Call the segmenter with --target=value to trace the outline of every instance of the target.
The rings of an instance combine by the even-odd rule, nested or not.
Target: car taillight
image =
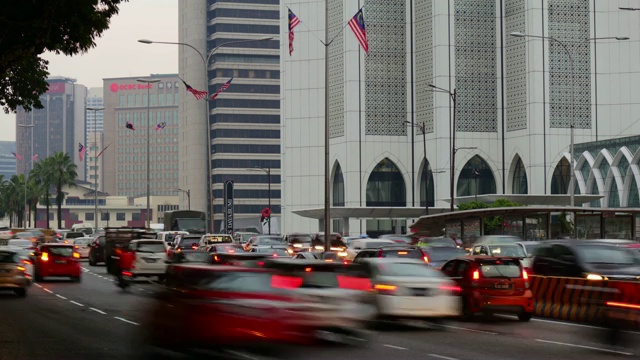
[[[233,254],[235,253],[235,250],[234,249],[230,249],[229,248],[228,253]]]
[[[134,275],[129,271],[127,271],[123,270],[122,273],[123,277],[124,276],[132,277]]]
[[[398,287],[394,285],[382,284],[375,284],[373,288],[375,290],[381,294],[391,295],[395,295],[394,294],[398,288]]]
[[[22,271],[24,272],[26,269],[24,266],[18,265],[17,268],[17,270]]]
[[[278,254],[277,253],[273,253],[272,257],[273,256],[275,258],[279,257],[278,256]]]
[[[377,257],[382,258],[383,256],[383,252],[382,250],[378,250],[377,255]]]
[[[74,249],[78,249],[79,247],[76,245],[74,245]]]
[[[528,282],[529,277],[526,269],[523,269],[522,272],[522,277],[524,281],[525,287],[526,288],[528,289],[530,287],[529,280]]]
[[[199,247],[198,246],[197,244],[192,244],[191,248],[193,249],[191,250],[195,250]]]
[[[49,254],[47,252],[43,252],[41,255],[41,261],[44,261],[45,262],[49,260]]]
[[[74,251],[72,255],[72,256],[74,259],[78,259],[80,258],[80,254],[79,253]]]
[[[33,263],[29,260],[23,259],[21,262],[26,265],[30,265]]]
[[[445,285],[443,284],[439,286],[439,289],[445,291],[445,292],[449,292],[455,295],[459,295],[461,292],[461,287],[454,285]]]
[[[426,256],[423,256],[423,258],[424,262],[428,264],[429,263],[429,259],[428,256],[424,255]]]
[[[278,275],[273,275],[271,281],[271,286],[274,288],[285,288],[283,289],[299,288],[302,284],[304,280],[300,277],[284,276]]]
[[[480,278],[480,271],[478,270],[474,270],[473,274],[472,275],[473,280],[479,280]]]

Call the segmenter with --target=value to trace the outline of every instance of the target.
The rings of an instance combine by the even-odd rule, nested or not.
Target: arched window
[[[341,168],[340,164],[337,164],[333,180],[333,206],[340,207],[345,207],[345,190],[343,174]]]
[[[640,200],[638,188],[638,185],[635,179],[635,176],[631,176],[631,183],[629,192],[628,207],[640,207]]]
[[[551,194],[567,194],[570,180],[570,166],[569,162],[566,158],[562,158],[554,170],[551,182]]]
[[[396,165],[390,159],[386,158],[379,163],[375,167],[369,177],[366,189],[366,206],[375,207],[402,207],[406,206],[406,189],[403,177]]]
[[[496,194],[496,185],[492,170],[481,156],[476,155],[468,161],[460,172],[459,178],[457,184],[457,197],[487,194]]]
[[[430,207],[434,207],[435,202],[434,201],[435,194],[434,189],[434,179],[431,167],[427,160],[427,166],[423,166],[421,175],[420,180],[420,191],[419,189],[420,197],[420,206],[424,207],[426,206],[425,201],[425,181],[427,181],[428,187],[427,192],[428,190],[428,198]]]
[[[526,173],[526,170],[522,161],[520,157],[518,157],[515,167],[512,182],[512,194],[528,194],[528,185]]]

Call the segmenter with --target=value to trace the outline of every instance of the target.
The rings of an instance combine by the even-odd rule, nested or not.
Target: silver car
[[[20,297],[26,297],[29,284],[29,280],[26,271],[26,267],[22,263],[20,255],[16,250],[8,248],[0,248],[0,290],[11,290]]]

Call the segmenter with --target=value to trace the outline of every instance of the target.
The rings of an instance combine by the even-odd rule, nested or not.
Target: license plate
[[[429,294],[429,293],[428,289],[413,289],[413,291],[412,291],[414,296],[428,296]]]
[[[158,260],[157,259],[147,258],[143,260],[145,260],[148,263],[154,263]]]
[[[55,260],[54,262],[57,264],[66,264],[66,261],[64,260]]]
[[[508,284],[496,284],[495,283],[494,288],[499,289],[509,289],[510,287],[510,285]]]

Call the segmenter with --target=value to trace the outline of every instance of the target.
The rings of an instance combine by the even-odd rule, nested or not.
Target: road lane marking
[[[458,360],[457,358],[449,357],[441,355],[435,354],[428,354],[428,356],[429,356],[441,359],[450,360]]]
[[[535,341],[546,343],[566,346],[586,349],[593,350],[624,355],[631,356],[635,355],[632,353],[601,348],[589,346],[573,344],[553,341],[546,340],[540,339],[535,339]]]
[[[407,348],[402,347],[389,344],[383,344],[383,346],[395,349],[402,350],[407,350]]]
[[[49,293],[53,294],[54,293],[50,290],[46,288],[42,288],[43,290]]]
[[[544,323],[557,324],[561,325],[578,327],[594,329],[605,329],[601,327],[590,325],[561,321],[545,319],[533,318],[532,317],[531,321],[541,322]],[[504,314],[496,314],[493,316],[508,318],[517,319],[517,316],[508,315]],[[625,333],[635,334],[640,335],[640,332],[636,331],[629,331],[625,331]]]
[[[42,286],[40,284],[36,283],[33,284],[40,288],[42,288]]]
[[[90,307],[89,310],[97,312],[101,314],[106,315],[106,312],[103,311],[92,307]]]
[[[56,295],[56,296],[64,300],[67,300],[67,298],[61,295],[57,294]]]
[[[474,329],[470,328],[459,327],[448,325],[441,325],[442,327],[455,329],[469,331],[479,333],[494,335],[496,335],[499,333],[487,331]]]
[[[82,267],[82,270],[85,272],[90,272],[90,270],[86,268]]]
[[[227,352],[233,355],[239,356],[247,359],[254,360],[258,360],[258,358],[252,356],[244,353],[242,352],[231,350],[227,350]]]
[[[114,317],[114,318],[127,323],[135,325],[141,325],[137,323],[120,317]]]
[[[70,302],[78,306],[84,307],[84,305],[75,301],[71,300],[70,301]]]

